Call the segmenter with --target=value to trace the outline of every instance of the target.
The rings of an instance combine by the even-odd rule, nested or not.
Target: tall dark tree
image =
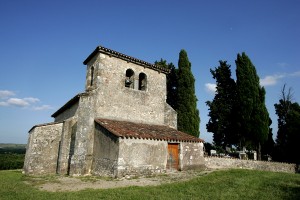
[[[275,142],[274,143],[272,128],[269,128],[269,132],[267,141],[263,144],[262,149],[262,155],[268,155],[272,157],[273,157]],[[269,118],[269,127],[271,126],[272,122],[271,118]]]
[[[226,61],[219,61],[220,65],[213,70],[211,69],[210,71],[213,77],[216,81],[216,92],[213,101],[207,101],[206,103],[209,108],[209,112],[208,116],[211,117],[206,125],[207,131],[213,133],[213,140],[216,146],[221,146],[224,150],[226,146],[231,145],[237,145],[237,138],[235,134],[236,132],[236,124],[234,119],[235,115],[236,86],[235,82],[231,77],[231,72],[230,65],[228,65]]]
[[[240,146],[243,147],[245,146],[251,149],[256,149],[258,152],[258,159],[260,159],[261,144],[267,140],[269,131],[269,115],[265,105],[265,89],[259,85],[259,78],[257,74],[256,69],[249,58],[244,52],[242,55],[238,54],[236,61],[236,75],[237,79],[236,83],[237,89],[237,105],[239,109],[237,113],[239,129]]]
[[[295,162],[300,163],[300,157],[298,148],[300,139],[300,107],[298,103],[292,103],[292,96],[291,89],[290,87],[287,93],[284,84],[282,91],[282,95],[279,103],[274,105],[275,107],[276,113],[278,117],[278,129],[276,141],[275,154],[274,156],[275,160],[287,162]]]
[[[167,100],[166,100],[169,105],[173,107],[173,109],[177,110],[177,94],[178,76],[178,68],[177,70],[173,63],[167,63],[167,61],[162,59],[159,61],[155,61],[155,65],[157,65],[166,68],[170,70],[170,72],[171,73],[167,74]]]
[[[181,50],[179,54],[178,69],[178,85],[177,89],[178,93],[177,102],[178,124],[178,130],[182,131],[194,136],[199,137],[200,134],[199,127],[200,122],[199,111],[197,108],[197,99],[195,93],[195,80],[191,70],[191,64],[188,58],[186,50]]]

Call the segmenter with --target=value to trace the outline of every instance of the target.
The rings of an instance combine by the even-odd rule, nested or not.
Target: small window
[[[125,87],[132,88],[133,90],[134,86],[134,71],[131,69],[127,69],[126,71],[125,86]]]
[[[94,74],[94,67],[91,67],[90,80],[90,86],[93,86]]]
[[[139,76],[139,90],[146,91],[147,85],[147,78],[146,74],[142,73],[140,73]]]

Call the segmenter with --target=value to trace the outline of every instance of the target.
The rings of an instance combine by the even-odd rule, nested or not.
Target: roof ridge
[[[88,92],[84,92],[76,94],[73,98],[72,98],[68,101],[61,107],[50,116],[55,118],[61,113],[67,108],[71,107],[73,104],[79,100],[80,96],[86,95],[87,93]]]
[[[38,124],[33,126],[28,132],[32,132],[30,131],[37,127],[48,126],[49,125],[53,125],[61,123],[63,123],[63,121],[59,121],[61,122],[53,122]]]
[[[85,65],[94,57],[97,52],[101,52],[118,58],[122,59],[126,61],[141,65],[149,68],[166,74],[170,73],[170,70],[166,68],[158,66],[142,60],[119,52],[99,45],[96,48],[88,57],[83,63]]]

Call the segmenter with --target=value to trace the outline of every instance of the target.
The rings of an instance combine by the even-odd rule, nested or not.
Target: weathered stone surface
[[[86,91],[94,90],[95,105],[95,116],[103,118],[114,119],[154,124],[164,124],[166,93],[166,78],[165,74],[146,68],[140,66],[136,64],[102,54],[101,54],[88,63],[88,67],[86,87]],[[131,88],[125,87],[126,71],[128,69],[134,70],[134,76],[135,80],[139,80],[139,74],[142,73],[146,74],[147,78],[147,86],[146,91],[139,90],[139,88]],[[94,78],[93,85],[90,87],[90,73],[92,66],[94,69]]]
[[[295,164],[283,163],[274,162],[258,161],[250,160],[232,159],[228,158],[210,157],[205,157],[205,164],[207,168],[217,169],[228,168],[235,168],[252,169],[268,171],[281,172],[295,173],[296,171],[296,166]]]
[[[198,169],[205,168],[205,164],[203,148],[203,143],[191,143],[183,142],[181,145],[181,156],[180,154],[181,160],[180,164],[181,170]]]
[[[74,154],[75,143],[76,137],[77,123],[77,119],[73,118],[71,118],[63,122],[63,127],[59,151],[58,164],[58,169],[57,173],[62,174],[69,174],[69,165],[70,167],[71,158]]]
[[[78,102],[74,103],[74,104],[56,117],[55,118],[55,122],[60,122],[68,119],[72,117],[77,116],[77,112],[79,105],[79,103]]]
[[[74,154],[72,156],[70,166],[70,174],[73,175],[91,174],[91,171],[94,140],[94,98],[87,94],[86,95],[82,95],[79,102],[78,115],[77,123],[77,127],[75,137],[76,137],[75,144]]]
[[[42,174],[55,174],[57,169],[57,164],[60,140],[61,135],[62,131],[63,123],[58,123],[49,125],[36,127],[31,130],[29,134],[29,137],[27,145],[26,153],[24,167],[24,172],[27,174],[35,174],[33,175]]]
[[[177,112],[166,103],[166,76],[167,70],[105,48],[99,47],[100,52],[94,51],[84,63],[87,64],[85,92],[78,94],[52,115],[58,123],[54,124],[34,127],[30,132],[24,167],[24,172],[28,174],[56,173],[74,175],[85,175],[126,176],[157,173],[165,172],[168,154],[168,142],[181,143],[180,152],[180,169],[190,169],[203,165],[203,145],[199,138],[192,140],[183,139],[174,142],[168,137],[157,137],[152,140],[144,139],[140,137],[133,138],[114,135],[106,129],[95,123],[95,119],[115,120],[145,124],[151,127],[148,131],[154,132],[154,125],[163,125],[177,129]],[[140,130],[135,130],[136,134],[148,134]],[[194,143],[189,143],[185,141],[197,141]]]
[[[96,123],[95,131],[94,150],[93,159],[92,170],[92,174],[96,175],[105,176],[116,176],[117,171],[117,164],[119,152],[119,145],[118,138],[110,133],[99,125],[97,124]]]
[[[165,103],[165,109],[164,114],[165,112],[164,120],[164,124],[173,128],[177,129],[177,112],[167,103]]]
[[[167,141],[162,141],[142,139],[123,139],[119,138],[119,154],[117,170],[117,176],[120,177],[127,175],[147,175],[155,173],[162,173],[166,171],[167,157]]]

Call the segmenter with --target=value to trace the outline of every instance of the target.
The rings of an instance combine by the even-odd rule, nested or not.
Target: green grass
[[[196,177],[189,181],[166,184],[158,186],[136,187],[132,187],[113,189],[104,189],[92,190],[92,189],[75,192],[49,192],[41,191],[23,182],[29,179],[19,171],[0,171],[0,200],[12,199],[16,200],[21,199],[72,199],[133,199],[207,199],[211,200],[218,199],[224,199],[228,200],[235,199],[249,199],[253,200],[263,199],[274,200],[278,199],[291,200],[295,200],[300,199],[300,174],[293,174],[268,172],[245,170],[230,170],[226,171],[217,171],[204,176]]]

